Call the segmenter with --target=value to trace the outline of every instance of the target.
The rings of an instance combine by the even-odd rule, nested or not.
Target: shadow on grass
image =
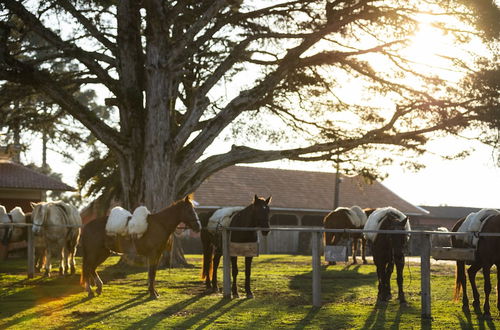
[[[92,325],[112,316],[113,314],[118,313],[137,306],[143,303],[149,299],[149,294],[143,293],[122,303],[116,305],[106,310],[100,311],[95,313],[89,312],[85,312],[81,313],[78,311],[73,311],[72,314],[81,318],[76,321],[64,325],[64,328],[81,328]],[[85,302],[89,300],[89,298],[84,298],[79,302]]]
[[[312,307],[304,318],[296,325],[295,329],[297,330],[302,329],[306,329],[304,328],[308,327],[320,310],[320,308],[316,307]]]
[[[354,288],[356,288],[362,285],[375,285],[377,278],[374,271],[366,274],[364,274],[359,272],[360,265],[347,265],[341,269],[323,266],[321,270],[321,299],[323,303],[332,303],[344,300],[346,295]],[[289,287],[293,290],[299,291],[303,297],[311,303],[312,301],[312,271],[300,274],[292,277]]]
[[[472,314],[468,313],[464,313],[462,314],[457,314],[457,318],[459,322],[461,330],[462,329],[486,329],[495,330],[497,329],[495,324],[496,322],[498,326],[498,322],[497,320],[489,319],[484,318],[481,314],[475,313],[475,314],[477,318],[477,325],[473,323]]]

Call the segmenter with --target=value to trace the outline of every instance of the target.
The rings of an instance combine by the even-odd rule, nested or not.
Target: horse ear
[[[187,195],[184,199],[185,202],[191,202],[191,194]]]
[[[259,198],[255,193],[254,198],[254,204],[257,200],[258,201]]]
[[[404,217],[406,218],[402,220],[402,225],[405,226],[406,226],[407,223],[409,219],[408,217]]]
[[[32,202],[30,202],[31,207],[34,209],[37,204]]]
[[[270,196],[266,199],[265,203],[266,201],[266,205],[269,205],[272,199],[272,196]]]

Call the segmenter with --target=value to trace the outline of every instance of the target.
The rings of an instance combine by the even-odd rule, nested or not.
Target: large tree
[[[154,211],[193,191],[211,174],[232,164],[262,162],[287,158],[294,160],[330,160],[341,154],[357,170],[364,168],[362,153],[375,144],[420,152],[431,131],[454,133],[485,116],[492,109],[483,102],[484,93],[474,93],[475,83],[465,84],[461,77],[472,77],[480,68],[469,54],[441,56],[447,70],[424,68],[406,51],[423,18],[432,18],[432,26],[466,47],[472,41],[498,37],[498,9],[494,2],[485,0],[465,1],[352,0],[250,1],[224,0],[205,1],[119,0],[43,0],[0,0],[0,80],[30,88],[42,94],[84,126],[111,151],[119,166],[123,203],[127,208],[144,203]],[[92,88],[105,97],[108,115],[104,117],[77,96]],[[241,138],[255,137],[222,153],[209,150],[224,133],[237,135]],[[461,76],[447,76],[444,71],[459,72]],[[59,63],[73,63],[61,72]],[[482,56],[488,57],[485,46]]]

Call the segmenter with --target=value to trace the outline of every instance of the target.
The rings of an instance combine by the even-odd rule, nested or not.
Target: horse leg
[[[148,262],[149,266],[148,275],[148,290],[150,294],[150,298],[154,299],[158,299],[159,295],[155,288],[155,280],[157,269],[157,267],[161,254],[156,252],[152,255],[148,256]]]
[[[212,282],[212,288],[213,292],[218,292],[217,275],[217,270],[220,262],[221,256],[221,254],[217,252],[215,252],[213,259],[213,263]]]
[[[68,263],[69,257],[69,250],[66,248],[68,247],[63,247],[61,253],[61,263],[59,271],[60,275],[68,275],[69,271],[69,261]]]
[[[390,281],[394,268],[394,263],[395,262],[391,261],[387,263],[387,267],[385,273],[385,299],[388,301],[392,298]]]
[[[483,267],[484,284],[485,300],[483,308],[483,314],[485,318],[491,318],[490,310],[490,306],[489,299],[492,287],[491,286],[491,276],[490,278],[491,265],[487,265]]]
[[[49,244],[47,244],[46,256],[45,271],[43,276],[46,277],[50,277],[51,268],[53,252],[54,248]]]
[[[254,297],[252,292],[251,289],[251,270],[253,257],[245,257],[245,287],[246,295],[248,299],[252,299]]]
[[[352,241],[352,256],[353,260],[352,264],[357,264],[357,259],[356,259],[358,247],[358,239],[356,238],[355,237]]]
[[[102,292],[103,282],[99,276],[96,270],[94,269],[92,273],[92,275],[94,279],[95,285],[97,286],[96,291],[97,295],[101,295]]]
[[[378,263],[376,263],[377,274],[378,280],[378,288],[377,301],[379,302],[384,301],[383,294],[385,285],[384,280],[385,282],[385,265]]]
[[[366,239],[362,238],[361,241],[361,252],[362,256],[363,264],[367,264],[368,263],[366,259]]]
[[[404,295],[403,286],[403,281],[404,261],[404,256],[401,256],[396,258],[396,268],[397,274],[398,294],[398,299],[401,305],[402,304],[406,304],[405,293]]]
[[[238,271],[237,258],[236,256],[232,256],[230,257],[231,261],[231,268],[233,281],[232,279],[232,294],[233,298],[239,298],[239,296],[237,286],[237,279]]]
[[[479,291],[478,291],[475,279],[477,272],[481,269],[481,265],[477,262],[474,262],[469,268],[467,271],[473,294],[473,302],[472,304],[477,313],[480,309],[480,298]]]

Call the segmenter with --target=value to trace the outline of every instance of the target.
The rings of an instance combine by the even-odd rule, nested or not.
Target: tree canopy
[[[110,0],[77,1],[63,0],[28,1],[0,0],[0,75],[3,104],[15,99],[13,85],[25,89],[25,95],[35,91],[88,129],[95,138],[107,146],[118,164],[121,185],[120,191],[125,207],[144,203],[154,210],[193,191],[211,174],[229,165],[285,159],[308,161],[331,160],[341,154],[347,171],[365,171],[394,158],[375,154],[374,148],[387,147],[393,151],[423,153],[425,141],[435,132],[455,134],[473,124],[498,122],[498,85],[491,73],[498,69],[499,10],[494,1],[383,0],[344,0],[258,1],[216,0],[212,1]],[[425,26],[450,41],[450,48],[433,63],[423,63],[416,53],[413,37]],[[235,138],[231,149],[222,152],[213,146],[225,136]],[[80,96],[94,90],[100,97],[93,102],[82,100]],[[488,88],[481,81],[489,81]]]

